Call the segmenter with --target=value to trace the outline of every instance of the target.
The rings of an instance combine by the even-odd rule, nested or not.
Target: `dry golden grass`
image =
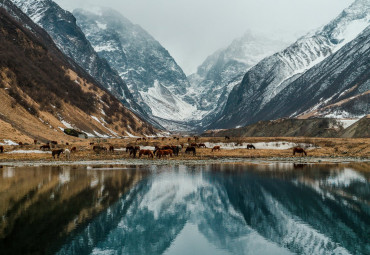
[[[238,138],[227,140],[223,138],[200,138],[196,143],[203,143],[207,142],[218,143],[222,142],[229,143],[241,143],[274,142],[281,141],[299,143],[307,143],[312,144],[318,148],[307,149],[308,157],[336,157],[343,158],[356,157],[370,159],[370,139],[360,139],[338,138],[333,139],[323,138],[282,138]],[[129,154],[122,150],[113,153],[105,152],[98,154],[92,150],[93,145],[89,145],[92,141],[96,145],[107,146],[112,145],[116,148],[124,148],[128,145],[151,146],[177,145],[182,144],[186,147],[188,144],[188,138],[182,138],[178,141],[173,139],[166,138],[165,140],[159,139],[147,139],[147,141],[138,141],[134,138],[130,139],[98,139],[76,140],[68,146],[64,145],[58,145],[57,148],[71,148],[76,146],[78,151],[71,154],[71,161],[90,160],[103,160],[124,159],[129,158]],[[221,148],[221,151],[212,152],[210,148],[198,148],[196,157],[191,154],[185,154],[183,149],[179,156],[170,158],[173,160],[187,160],[191,159],[200,160],[204,159],[227,158],[285,158],[300,157],[300,155],[293,156],[291,149],[284,150],[264,149],[249,150],[243,149],[226,150]],[[54,161],[50,154],[12,154],[4,153],[0,155],[0,161],[41,161]],[[10,151],[15,149],[30,150],[38,149],[40,145],[28,145],[21,148],[18,146],[5,146],[5,151]],[[60,160],[65,160],[65,156],[62,153]],[[195,142],[193,138],[190,142]],[[143,158],[148,158],[144,155]]]

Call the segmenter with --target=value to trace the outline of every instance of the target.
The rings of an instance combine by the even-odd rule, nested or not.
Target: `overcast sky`
[[[76,8],[84,8],[88,10],[92,5],[111,7],[120,12],[134,23],[140,25],[162,44],[170,53],[187,74],[195,72],[197,67],[213,52],[230,44],[232,40],[243,35],[248,30],[280,37],[291,40],[325,24],[335,17],[355,0],[103,0],[54,0],[62,7],[71,11]]]

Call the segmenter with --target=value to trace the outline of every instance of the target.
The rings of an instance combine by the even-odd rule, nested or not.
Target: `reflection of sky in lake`
[[[53,206],[64,212],[59,214],[61,225],[38,226],[46,231],[56,231],[57,235],[49,237],[50,247],[40,244],[40,248],[49,251],[59,250],[56,254],[256,254],[368,254],[370,250],[368,242],[370,219],[368,172],[357,172],[349,166],[327,165],[304,165],[282,164],[258,165],[224,165],[189,166],[151,166],[149,173],[145,168],[137,170],[111,170],[107,167],[97,170],[83,168],[50,170],[35,169],[35,173],[48,176],[50,186],[56,176],[58,181],[53,192]],[[17,234],[10,232],[5,241],[19,240]],[[16,167],[13,179],[20,177]],[[40,212],[43,219],[51,214]],[[61,230],[65,234],[63,238],[57,237]],[[0,182],[11,179],[3,177]],[[26,222],[30,219],[25,217],[22,221]],[[63,206],[57,206],[62,201]],[[71,209],[74,213],[68,214]]]

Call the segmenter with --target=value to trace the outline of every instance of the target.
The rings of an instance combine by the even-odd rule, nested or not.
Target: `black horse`
[[[193,155],[196,155],[196,148],[194,147],[187,147],[185,151],[186,155],[187,154],[191,152],[193,152]]]
[[[254,145],[252,144],[248,144],[247,147],[247,149],[256,149]]]

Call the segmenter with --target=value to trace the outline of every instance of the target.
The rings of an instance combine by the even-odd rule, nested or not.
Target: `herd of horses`
[[[191,154],[195,156],[198,148],[207,148],[206,144],[203,143],[191,143],[191,138],[188,138],[188,143],[186,147],[182,142],[178,145],[168,145],[160,147],[159,146],[155,146],[154,150],[140,149],[140,146],[134,145],[136,146],[130,145],[126,146],[126,152],[129,153],[129,157],[136,158],[136,157],[140,158],[143,156],[147,156],[148,158],[152,158],[157,157],[157,158],[178,156],[184,147],[185,149],[185,154]],[[76,153],[78,148],[74,147],[67,149],[51,149],[58,145],[58,141],[51,141],[47,143],[40,146],[40,150],[47,150],[51,151],[52,156],[55,160],[55,157],[59,158],[61,154],[65,154],[66,158],[70,158],[71,153]],[[110,152],[114,153],[115,149],[113,145],[106,146],[96,145],[91,141],[92,150],[99,155],[102,152]],[[299,154],[302,156],[307,156],[307,152],[303,148],[299,147],[293,147],[293,155]],[[211,148],[211,152],[221,151],[221,146],[216,145]],[[247,144],[246,149],[256,149],[253,144]],[[0,145],[0,153],[4,153],[4,146]],[[18,145],[20,146],[29,145],[25,143],[19,142]],[[137,141],[142,140],[146,141],[146,138],[138,138]],[[231,138],[225,135],[225,140],[229,140]],[[38,144],[37,140],[34,140],[34,145]],[[196,142],[199,140],[199,137],[195,137]],[[179,140],[179,138],[175,137],[174,140]],[[67,142],[66,145],[70,145]],[[235,145],[241,145],[240,143]]]

